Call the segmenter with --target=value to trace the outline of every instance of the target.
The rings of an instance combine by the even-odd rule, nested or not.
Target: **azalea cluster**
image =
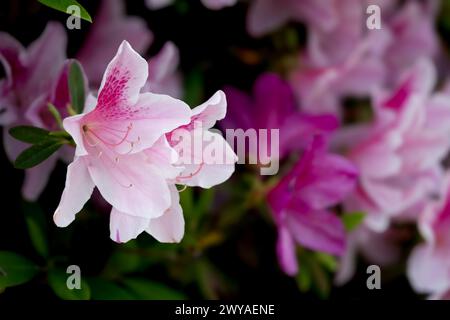
[[[232,82],[215,92],[206,102],[192,108],[181,100],[185,92],[179,67],[179,50],[173,42],[166,42],[158,54],[147,60],[143,58],[154,38],[142,18],[126,16],[122,0],[102,1],[95,20],[81,47],[70,60],[66,56],[67,34],[60,24],[50,21],[41,36],[26,48],[8,34],[0,32],[0,59],[6,75],[0,82],[0,123],[3,127],[4,148],[11,163],[22,157],[33,138],[13,139],[15,127],[33,127],[43,129],[58,146],[48,159],[25,171],[22,193],[25,200],[36,201],[48,183],[50,175],[59,159],[68,164],[65,186],[53,219],[57,226],[65,227],[72,223],[96,189],[110,205],[110,238],[118,243],[129,242],[145,231],[161,242],[180,242],[184,234],[184,217],[179,195],[188,187],[210,188],[228,180],[235,171],[236,151],[213,127],[217,125],[223,130],[279,130],[279,135],[248,149],[239,163],[249,162],[260,168],[267,165],[261,157],[261,148],[278,152],[267,155],[282,166],[274,176],[260,176],[253,166],[243,166],[233,175],[238,184],[250,175],[256,190],[251,189],[246,196],[264,214],[261,205],[268,210],[277,239],[273,246],[281,270],[288,276],[301,278],[305,252],[319,253],[338,265],[334,278],[337,285],[346,284],[355,274],[359,254],[369,262],[388,267],[408,255],[406,272],[413,289],[432,298],[450,298],[450,176],[447,161],[450,149],[450,84],[448,77],[448,59],[435,27],[441,2],[437,0],[252,0],[242,3],[237,0],[201,0],[212,16],[218,10],[246,9],[245,31],[252,40],[276,39],[285,31],[306,32],[305,42],[286,53],[269,55],[269,68],[253,78],[251,93]],[[368,29],[366,7],[376,4],[381,10],[380,29]],[[398,239],[398,226],[411,226],[414,230],[407,240],[415,245],[412,251]],[[145,0],[146,7],[156,12],[172,4],[172,0]],[[77,107],[73,79],[74,67],[78,72],[77,82],[82,101]],[[217,196],[219,202],[229,201],[237,213],[236,199],[227,193]],[[200,137],[202,143],[199,149],[190,143]],[[266,58],[264,54],[254,53],[257,62]],[[207,162],[208,153],[215,160]]]
[[[356,253],[361,252],[368,261],[385,266],[397,263],[401,256],[401,244],[395,244],[395,225],[416,224],[426,241],[414,250],[408,263],[408,275],[412,285],[418,292],[440,297],[448,296],[448,256],[445,238],[450,234],[445,218],[448,192],[444,161],[450,150],[450,95],[448,89],[440,84],[448,79],[435,70],[443,55],[434,25],[440,1],[352,1],[283,1],[257,0],[250,3],[247,23],[249,34],[258,37],[280,28],[290,21],[300,21],[307,26],[308,37],[305,50],[300,51],[297,66],[290,70],[285,80],[273,74],[260,76],[256,81],[252,98],[233,88],[226,89],[230,110],[224,125],[229,127],[280,128],[280,155],[289,159],[294,155],[300,156],[291,168],[269,192],[267,200],[278,229],[277,253],[281,267],[288,275],[296,275],[299,271],[295,242],[304,248],[328,253],[342,257],[335,283],[343,284],[351,278],[356,268]],[[365,216],[364,223],[347,235],[338,213],[362,212]],[[377,3],[382,13],[382,29],[366,29],[366,6]],[[343,102],[349,98],[357,99],[359,109],[351,122],[347,120],[349,112]]]

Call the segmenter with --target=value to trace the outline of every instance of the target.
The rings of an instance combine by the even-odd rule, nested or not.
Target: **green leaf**
[[[117,250],[113,253],[109,259],[104,271],[104,275],[115,276],[125,274],[133,272],[138,271],[141,265],[141,257],[136,253],[139,249],[135,241],[130,241],[117,247]]]
[[[45,215],[41,208],[37,204],[29,202],[24,202],[22,206],[25,216],[26,223],[28,228],[30,238],[33,246],[36,250],[43,258],[48,258],[49,254],[48,240],[46,234],[46,224]]]
[[[184,212],[188,215],[192,214],[194,210],[194,200],[193,189],[188,187],[179,193],[180,197],[180,203],[182,207]]]
[[[48,274],[48,281],[50,286],[53,290],[56,295],[62,299],[67,300],[89,300],[91,295],[89,284],[81,277],[81,284],[80,289],[69,289],[67,285],[67,281],[71,274],[69,274],[60,269],[51,269]]]
[[[117,284],[116,283],[99,278],[93,278],[88,280],[91,291],[91,298],[95,300],[132,300],[136,298],[128,291]]]
[[[67,13],[68,13],[67,10],[69,6],[75,5],[79,7],[80,11],[80,16],[75,13],[73,15],[92,23],[92,19],[91,17],[85,8],[75,0],[37,0],[41,3],[49,7],[62,12]]]
[[[337,267],[337,262],[335,257],[329,254],[321,252],[315,252],[314,255],[318,262],[329,271],[332,272],[336,271]]]
[[[204,94],[204,80],[202,72],[198,69],[195,69],[188,73],[185,79],[185,95],[184,100],[187,104],[191,106],[200,104],[203,98]]]
[[[357,228],[363,221],[366,215],[365,213],[361,212],[353,212],[355,213],[350,213],[344,214],[341,218],[345,228],[347,232],[350,232]]]
[[[296,282],[298,287],[301,292],[306,292],[310,290],[312,285],[312,276],[308,264],[302,264],[300,269],[296,277]]]
[[[0,251],[0,290],[5,288],[19,285],[27,282],[31,280],[39,271],[39,267],[32,262],[26,258],[15,253],[6,251]]]
[[[62,120],[62,118],[59,111],[58,110],[52,103],[48,103],[48,105],[47,106],[49,111],[53,117],[58,126],[61,130],[64,130]]]
[[[137,299],[144,300],[184,300],[188,298],[184,294],[166,286],[166,285],[148,280],[143,278],[129,278],[124,280],[123,281],[123,285],[131,292],[135,295]]]
[[[49,136],[49,131],[44,129],[31,126],[18,126],[10,129],[9,134],[16,139],[23,142],[34,144],[40,143],[48,140],[53,138]]]
[[[71,99],[71,105],[76,114],[79,114],[83,112],[85,100],[85,86],[83,72],[81,64],[76,60],[71,63],[69,71],[69,76],[68,80]]]
[[[15,161],[14,166],[19,169],[26,169],[31,168],[39,164],[48,158],[60,148],[65,142],[61,140],[53,140],[51,139],[34,145],[29,148],[25,150],[19,155]]]
[[[312,279],[314,284],[314,288],[319,297],[323,299],[327,299],[329,297],[331,290],[331,281],[330,277],[324,269],[317,262],[313,261],[312,260],[311,271]]]

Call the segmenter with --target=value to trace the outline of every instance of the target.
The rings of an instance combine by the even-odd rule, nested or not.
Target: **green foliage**
[[[71,106],[75,113],[79,114],[83,112],[85,100],[85,80],[84,78],[81,64],[78,61],[74,60],[70,65],[68,83],[69,81],[69,86],[71,101]]]
[[[89,285],[86,281],[81,278],[81,289],[69,289],[67,285],[67,281],[70,274],[67,273],[60,269],[51,269],[48,273],[48,282],[50,286],[53,290],[56,295],[62,299],[67,300],[89,300],[91,296],[91,293]]]
[[[34,145],[22,152],[17,158],[14,163],[14,166],[18,169],[26,169],[31,168],[39,164],[50,157],[54,153],[65,143],[60,140],[53,140],[51,139]]]
[[[14,163],[14,166],[19,169],[27,169],[36,166],[48,158],[54,153],[63,145],[72,143],[70,136],[65,132],[55,131],[57,132],[51,132],[47,130],[30,126],[17,126],[9,130],[9,134],[16,139],[20,141],[33,144],[32,146],[24,150],[17,158]]]
[[[26,143],[35,144],[43,142],[49,140],[54,140],[54,138],[49,135],[50,131],[40,128],[29,126],[18,126],[10,129],[9,134],[13,137],[18,140]]]
[[[89,285],[91,290],[91,299],[96,300],[131,300],[135,299],[134,295],[119,285],[111,281],[106,280],[101,278],[93,278],[88,280]]]
[[[37,204],[28,202],[24,202],[22,206],[30,238],[33,246],[36,250],[38,254],[44,258],[48,258],[49,254],[49,250],[48,241],[46,234],[46,225],[44,212],[42,210]]]
[[[79,16],[75,14],[74,15],[80,18],[92,23],[92,19],[88,12],[87,11],[78,1],[74,0],[37,0],[42,4],[54,9],[62,12],[67,13],[67,8],[73,5],[79,6],[80,10],[80,16]]]
[[[0,251],[0,290],[9,287],[15,286],[26,283],[32,279],[39,271],[39,267],[35,264],[26,258],[22,256],[12,252],[4,251]]]
[[[135,240],[121,245],[115,250],[109,259],[104,271],[104,274],[110,276],[115,276],[134,272],[138,270],[141,264],[141,257],[135,252],[139,250]]]
[[[156,282],[150,281],[144,278],[139,278],[130,278],[123,280],[123,284],[137,299],[142,300],[184,300],[187,298],[184,294],[166,286],[166,285]]]
[[[344,214],[341,218],[345,228],[347,232],[350,232],[357,228],[363,221],[366,215],[365,213],[361,212],[355,212],[351,213],[348,213]]]

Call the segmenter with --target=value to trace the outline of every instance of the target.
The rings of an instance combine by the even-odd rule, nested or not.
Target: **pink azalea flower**
[[[202,167],[184,177],[187,167],[175,165],[179,156],[167,139],[180,127],[189,126],[193,118],[199,117],[212,126],[217,118],[215,113],[205,111],[217,105],[221,109],[225,108],[225,98],[219,93],[220,99],[213,98],[198,109],[191,110],[184,102],[164,95],[147,92],[140,93],[147,80],[148,66],[145,60],[131,48],[128,42],[123,41],[116,55],[107,67],[97,99],[89,96],[85,113],[64,119],[64,126],[76,142],[75,160],[68,167],[66,184],[60,203],[55,212],[54,219],[57,225],[63,227],[71,223],[91,195],[94,187],[98,188],[103,198],[112,205],[110,224],[111,238],[117,242],[125,242],[138,236],[141,232],[146,231],[161,242],[179,242],[184,234],[184,220],[179,202],[179,196],[175,184],[185,178],[188,185],[203,185],[204,180],[199,179],[200,172],[209,168]],[[205,174],[205,179],[209,185],[222,182],[228,178],[234,169],[225,167],[226,175]]]
[[[227,104],[225,95],[222,91],[218,91],[209,100],[192,110],[190,123],[178,128],[167,135],[169,142],[183,159],[184,163],[180,160],[176,165],[183,166],[183,170],[179,176],[175,179],[176,183],[191,186],[199,186],[203,188],[208,188],[226,181],[234,171],[234,165],[238,158],[227,142],[220,134],[209,130],[214,126],[217,121],[225,118]],[[197,137],[202,137],[203,141],[207,141],[209,143],[202,143],[201,153],[195,152],[195,145],[190,143],[188,145],[186,141],[193,141]],[[208,155],[206,151],[209,149],[223,152],[217,159],[207,159]],[[184,133],[190,134],[190,140],[178,138],[185,138]]]
[[[379,93],[375,98],[376,121],[370,126],[348,130],[341,139],[351,143],[340,147],[349,148],[348,157],[359,167],[360,177],[357,189],[349,198],[346,204],[349,211],[363,211],[368,213],[367,221],[374,230],[386,230],[390,219],[414,208],[435,191],[440,176],[441,162],[449,150],[450,144],[447,137],[450,133],[450,96],[442,93],[430,94],[436,82],[435,69],[430,61],[422,60],[414,66],[412,70],[406,74],[397,89],[391,94]]]
[[[330,112],[339,115],[340,111],[341,99],[350,96],[364,97],[369,95],[381,86],[386,78],[386,67],[382,57],[390,41],[390,33],[384,29],[365,32],[366,17],[364,3],[359,0],[343,0],[334,2],[337,22],[333,28],[325,30],[312,27],[308,30],[308,42],[306,52],[301,54],[299,67],[291,74],[290,81],[298,99],[308,112],[317,113]]]
[[[219,10],[228,7],[234,6],[237,2],[237,0],[201,0],[202,4],[207,8],[211,10]],[[156,10],[164,8],[170,5],[175,1],[173,0],[146,0],[146,4],[149,9]]]
[[[325,142],[323,137],[317,136],[312,142],[310,147],[304,154],[301,159],[287,175],[283,177],[276,187],[269,192],[268,201],[274,215],[278,230],[277,253],[281,267],[286,273],[292,276],[298,272],[298,265],[295,250],[295,243],[313,250],[323,251],[336,255],[344,254],[345,247],[345,231],[341,220],[329,209],[343,200],[354,187],[357,175],[356,169],[352,163],[340,156],[327,153],[325,149]]]
[[[97,101],[91,96],[87,103],[85,113],[64,119],[64,128],[71,134],[77,145],[74,161],[69,165],[65,190],[54,218],[57,225],[65,226],[71,222],[91,195],[93,189],[96,185],[102,195],[113,207],[113,212],[143,218],[159,218],[171,205],[171,194],[166,179],[178,174],[178,169],[160,170],[157,165],[162,161],[157,159],[172,154],[169,145],[165,143],[164,134],[180,126],[189,122],[190,108],[181,101],[168,96],[149,93],[139,93],[147,80],[148,68],[146,61],[133,50],[127,41],[123,41],[116,55],[107,67],[99,92]],[[120,235],[115,239],[120,241]]]
[[[3,64],[6,71],[6,78],[0,82],[0,98],[1,104],[5,109],[0,116],[0,124],[4,125],[3,142],[6,153],[11,162],[28,146],[12,138],[8,132],[9,128],[25,124],[38,126],[51,129],[49,120],[50,114],[45,112],[48,101],[54,103],[65,110],[65,105],[69,100],[67,88],[62,88],[61,82],[65,79],[64,65],[66,44],[66,35],[61,25],[56,23],[49,23],[42,35],[26,49],[12,37],[5,33],[0,33],[0,60]],[[45,162],[31,169],[25,171],[25,178],[22,190],[23,197],[31,201],[35,201],[44,188],[59,156],[55,154]],[[40,115],[30,116],[30,107],[34,107],[45,105],[45,110]]]
[[[347,235],[347,246],[344,254],[341,256],[339,268],[336,273],[335,278],[335,284],[339,286],[349,282],[356,272],[357,260],[357,255],[360,254],[366,259],[364,260],[382,267],[390,266],[400,261],[401,256],[400,243],[399,239],[400,237],[399,233],[394,230],[389,229],[382,233],[374,231],[362,224]]]
[[[302,22],[324,30],[328,30],[332,28],[336,22],[336,20],[333,3],[330,3],[330,0],[252,0],[248,11],[247,20],[247,30],[249,34],[255,37],[260,37],[279,28],[290,21]]]
[[[340,111],[341,99],[348,97],[365,97],[373,95],[380,88],[398,82],[398,75],[421,58],[435,59],[439,51],[438,38],[434,29],[435,11],[430,3],[423,5],[416,1],[407,2],[396,14],[392,9],[396,5],[395,0],[388,3],[386,1],[368,2],[357,0],[343,0],[334,2],[337,22],[333,28],[325,30],[312,26],[308,30],[308,38],[307,51],[300,56],[300,65],[291,75],[291,82],[298,98],[303,104],[306,110],[317,113],[326,112],[332,112],[339,115]],[[368,4],[376,4],[381,6],[383,20],[381,30],[367,30],[366,25],[367,16],[365,10]]]
[[[26,49],[16,40],[6,33],[0,33],[0,59],[6,71],[6,78],[0,81],[0,89],[2,105],[4,109],[0,115],[0,124],[5,126],[21,121],[21,117],[36,97],[49,90],[57,77],[66,58],[65,52],[67,40],[65,32],[61,25],[57,23],[49,22],[41,36],[36,40]]]
[[[157,55],[148,60],[149,72],[148,80],[143,90],[146,91],[150,91],[156,93],[166,94],[176,98],[181,98],[183,94],[182,81],[180,73],[177,70],[179,63],[179,51],[175,44],[169,41],[163,47]]]
[[[108,63],[113,57],[117,48],[125,38],[137,52],[144,53],[149,47],[153,40],[153,35],[142,18],[127,16],[125,12],[125,4],[123,0],[103,0],[86,39],[83,44],[76,57],[82,64],[85,70],[87,76],[92,86],[96,87],[100,85],[103,73]]]
[[[450,183],[450,176],[447,174],[442,185],[441,195],[440,199],[429,202],[425,209],[421,214],[418,222],[420,232],[424,239],[424,243],[420,244],[413,250],[409,259],[407,273],[412,286],[417,292],[422,293],[431,294],[431,299],[448,299],[450,290],[450,262],[448,254],[450,247]]]
[[[330,133],[338,127],[338,122],[335,116],[331,115],[310,115],[299,112],[296,107],[296,103],[291,89],[288,83],[275,74],[266,73],[260,76],[256,81],[253,88],[253,97],[231,87],[225,89],[229,102],[229,111],[227,117],[222,123],[224,128],[249,130],[248,129],[280,129],[280,142],[279,149],[280,157],[283,158],[291,152],[300,150],[307,146],[314,135],[322,133]],[[256,158],[258,155],[250,155]]]
[[[397,76],[407,69],[417,61],[424,58],[431,59],[437,58],[439,51],[439,36],[435,29],[436,18],[439,1],[432,0],[423,2],[415,1],[409,1],[396,13],[385,21],[392,35],[393,41],[387,49],[385,56],[385,60],[389,68],[392,80],[395,81]]]

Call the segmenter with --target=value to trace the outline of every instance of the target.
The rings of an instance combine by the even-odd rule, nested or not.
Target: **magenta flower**
[[[450,261],[448,255],[450,248],[450,183],[450,176],[447,174],[443,183],[439,200],[430,201],[419,217],[418,223],[420,232],[423,237],[425,242],[417,246],[412,252],[408,262],[408,277],[415,291],[422,293],[431,294],[431,299],[444,299],[449,297],[450,289]]]
[[[341,156],[327,153],[324,138],[317,135],[301,159],[289,173],[283,177],[276,187],[269,192],[268,201],[274,216],[278,230],[277,253],[281,267],[288,275],[295,275],[298,271],[298,265],[295,250],[295,243],[313,250],[321,251],[336,255],[342,255],[345,249],[345,231],[341,220],[329,209],[343,200],[348,193],[352,191],[357,177],[357,171],[353,164]]]
[[[114,56],[118,47],[124,39],[128,41],[138,53],[144,53],[149,47],[153,40],[153,34],[147,27],[145,22],[142,18],[126,16],[125,9],[125,5],[123,0],[103,0],[100,6],[97,14],[85,41],[76,56],[83,66],[90,82],[93,87],[99,86],[102,79],[103,73],[108,63]]]
[[[249,34],[255,37],[260,37],[281,27],[290,21],[303,22],[323,30],[328,30],[333,27],[336,22],[334,3],[329,0],[252,0],[250,6],[247,17],[247,30]]]
[[[341,141],[348,141],[340,146],[349,149],[349,158],[359,167],[360,175],[358,187],[346,202],[348,210],[355,210],[367,212],[368,216],[366,220],[374,230],[385,230],[390,219],[414,208],[433,193],[441,171],[441,162],[450,148],[448,137],[450,133],[450,95],[441,93],[431,94],[436,82],[436,75],[432,63],[426,60],[421,60],[404,77],[397,89],[390,95],[379,93],[375,98],[376,121],[370,126],[351,129],[341,137]]]
[[[310,115],[299,112],[296,107],[296,103],[291,89],[288,83],[275,74],[271,74],[267,73],[260,76],[256,81],[253,88],[253,97],[249,97],[244,93],[231,87],[225,89],[229,103],[229,109],[227,117],[222,123],[224,128],[237,129],[280,129],[279,155],[282,159],[291,152],[301,150],[308,145],[314,134],[329,133],[335,130],[338,126],[338,122],[335,116],[331,115]],[[258,155],[250,155],[256,158]]]

